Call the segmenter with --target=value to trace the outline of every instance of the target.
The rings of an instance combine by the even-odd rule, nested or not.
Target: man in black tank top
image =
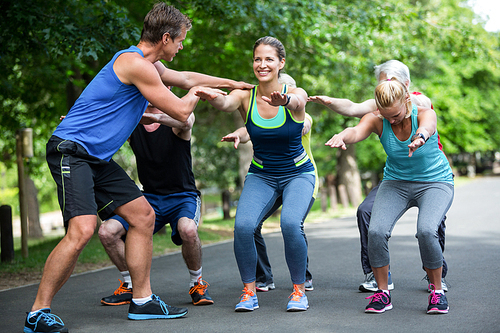
[[[130,137],[129,142],[136,157],[139,179],[143,187],[143,194],[154,209],[156,216],[154,234],[167,224],[170,224],[172,231],[171,237],[174,244],[182,246],[182,254],[190,275],[190,287],[189,291],[194,305],[214,304],[207,290],[208,284],[202,280],[202,259],[201,244],[197,230],[199,220],[200,204],[200,193],[196,188],[192,165],[190,146],[191,130],[194,123],[194,113],[190,116],[186,122],[180,122],[166,115],[150,104],[147,109],[141,121]],[[104,247],[110,258],[122,275],[123,281],[118,289],[110,296],[102,298],[101,303],[105,305],[116,305],[129,304],[132,298],[132,284],[125,259],[125,245],[124,241],[129,226],[125,220],[118,216],[113,216],[101,225],[99,232],[99,236]]]

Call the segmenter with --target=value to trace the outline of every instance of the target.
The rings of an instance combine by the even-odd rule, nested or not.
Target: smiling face
[[[278,78],[279,71],[283,68],[285,64],[285,60],[284,58],[280,60],[278,54],[277,50],[271,45],[261,44],[255,48],[254,53],[253,69],[255,75],[259,81],[270,81]]]

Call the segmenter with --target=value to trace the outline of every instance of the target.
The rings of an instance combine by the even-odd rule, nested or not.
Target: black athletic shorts
[[[46,146],[46,156],[47,162],[58,189],[58,198],[65,224],[67,228],[69,219],[76,216],[98,214],[102,220],[106,220],[113,215],[116,208],[141,196],[141,192],[137,186],[120,166],[112,160],[106,161],[89,155],[84,147],[75,142],[52,136]]]

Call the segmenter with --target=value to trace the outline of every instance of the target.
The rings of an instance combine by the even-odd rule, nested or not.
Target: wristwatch
[[[412,142],[418,138],[420,137],[421,138],[424,140],[424,144],[428,139],[428,138],[426,139],[424,134],[422,133],[417,133],[411,137],[411,142]]]

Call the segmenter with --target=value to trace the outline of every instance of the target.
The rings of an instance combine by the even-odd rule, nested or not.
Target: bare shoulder
[[[153,78],[157,79],[159,76],[158,72],[154,64],[144,58],[139,54],[135,52],[128,52],[120,55],[116,60],[113,66],[115,73],[122,82],[129,85],[134,84],[138,81],[148,80],[148,78]]]

